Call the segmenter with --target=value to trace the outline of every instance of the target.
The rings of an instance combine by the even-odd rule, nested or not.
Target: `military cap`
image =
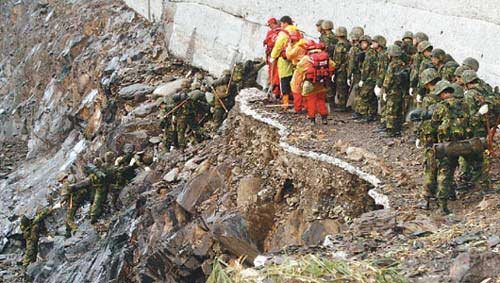
[[[468,84],[473,82],[478,79],[478,77],[477,73],[473,70],[465,70],[462,75],[462,76],[464,83]]]
[[[467,57],[463,62],[462,65],[468,66],[468,67],[477,72],[479,69],[479,62],[475,59],[471,57]]]

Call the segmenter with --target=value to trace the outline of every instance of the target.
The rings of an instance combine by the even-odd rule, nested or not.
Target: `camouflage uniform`
[[[335,73],[336,99],[337,98],[338,105],[343,112],[346,108],[346,106],[348,95],[347,75],[348,57],[348,53],[351,47],[350,43],[345,38],[347,32],[344,28],[340,27],[336,34],[339,36],[339,40],[335,46],[335,50],[333,56],[333,60],[335,63],[336,68]]]
[[[441,78],[447,80],[451,82],[454,80],[455,75],[454,75],[456,70],[459,66],[458,63],[452,60],[451,60],[447,62],[438,69],[438,72]]]
[[[386,49],[383,49],[378,51],[378,60],[377,83],[376,83],[379,88],[382,88],[386,73],[390,60],[388,53]],[[386,103],[383,99],[379,99],[380,107],[380,122],[381,122],[384,127],[386,123],[386,116],[385,107]]]
[[[38,210],[33,220],[30,219],[23,215],[21,219],[21,223],[20,228],[23,234],[24,239],[26,244],[25,252],[23,261],[23,265],[26,266],[36,261],[38,252],[38,246],[40,234],[43,232],[43,222],[46,217],[50,215],[51,211],[50,209],[45,209],[43,210]]]
[[[177,105],[173,100],[172,96],[168,96],[170,97],[165,97],[163,102],[164,106],[162,112],[160,125],[163,130],[163,138],[165,148],[168,152],[172,146],[176,148],[178,147],[177,136],[175,129],[175,122],[173,113],[167,116],[166,114],[172,110]]]
[[[468,107],[463,99],[453,96],[438,103],[431,119],[432,125],[436,129],[438,142],[443,143],[453,141],[458,141],[466,139],[469,118]],[[458,164],[458,158],[445,156],[437,160],[438,175],[437,176],[437,197],[444,213],[448,213],[447,202],[450,196],[454,179],[454,174]],[[435,95],[438,95],[446,89],[453,89],[450,83],[446,81],[440,81],[436,87]]]
[[[257,82],[258,73],[259,71],[266,63],[265,61],[257,61],[247,60],[244,65],[243,68],[243,73],[242,88],[254,88],[262,89],[262,88]]]
[[[488,134],[486,125],[485,116],[478,114],[478,110],[482,105],[487,104],[491,107],[494,103],[494,96],[489,92],[487,87],[479,82],[478,82],[466,91],[465,98],[469,107],[468,112],[471,116],[469,137],[474,137],[485,138]],[[464,157],[462,172],[461,176],[465,182],[471,182],[484,190],[490,189],[491,183],[490,185],[489,171],[490,167],[489,158],[483,154],[481,155],[476,155]]]
[[[85,201],[89,201],[91,198],[91,194],[89,190],[90,180],[87,179],[77,184],[71,185],[69,181],[64,181],[63,186],[63,198],[66,204],[66,215],[65,222],[66,232],[65,236],[70,237],[74,231],[76,231],[77,227],[75,223],[75,219],[77,210],[82,206]]]
[[[115,182],[112,179],[113,176],[108,173],[110,172],[107,167],[108,165],[107,163],[105,168],[103,165],[95,164],[90,171],[90,175],[88,176],[90,180],[93,193],[93,201],[90,210],[90,215],[91,223],[96,223],[100,216],[102,215],[104,206],[109,191],[109,187]]]
[[[386,94],[386,102],[385,111],[387,132],[392,136],[396,136],[400,134],[403,115],[403,111],[402,106],[405,88],[405,77],[404,73],[406,69],[405,64],[399,57],[401,53],[400,49],[394,45],[390,47],[393,51],[389,50],[389,54],[391,58],[383,83],[383,89]],[[396,52],[392,56],[391,52]]]
[[[235,70],[231,84],[228,91],[228,86],[230,81],[231,75],[230,71],[226,70],[221,78],[220,78],[212,84],[214,91],[214,110],[213,116],[217,127],[219,127],[222,123],[225,118],[226,113],[220,101],[221,100],[228,109],[234,105],[234,100],[240,89],[239,85],[243,78],[243,74]]]
[[[377,80],[378,62],[378,55],[376,50],[372,48],[368,48],[365,58],[362,64],[361,71],[361,80],[363,83],[359,93],[360,98],[358,110],[360,114],[366,116],[369,120],[373,120],[376,115],[377,111],[377,99],[374,93],[374,89],[376,85]]]
[[[321,43],[325,44],[325,50],[329,55],[330,58],[333,58],[334,53],[336,45],[338,41],[336,36],[334,32],[330,30],[326,31],[324,31],[321,35],[319,39]],[[327,100],[331,108],[332,110],[334,105],[334,100],[336,89],[336,87],[335,82],[332,82],[328,81],[327,90],[328,88],[327,96]]]

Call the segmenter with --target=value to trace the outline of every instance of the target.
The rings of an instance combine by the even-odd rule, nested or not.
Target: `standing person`
[[[420,65],[424,57],[422,53],[424,51],[418,48],[421,42],[427,41],[429,40],[428,36],[424,33],[420,32],[417,32],[413,40],[414,46],[418,47],[417,48],[417,53],[414,54],[412,58],[411,70],[410,75],[410,92],[414,98],[418,93],[417,94],[417,89],[419,80],[419,76],[421,73],[420,69]]]
[[[322,19],[321,19],[316,22],[316,26],[317,32],[321,33],[320,34],[320,38],[323,32],[322,28],[322,24],[324,20]]]
[[[293,73],[294,66],[291,61],[286,58],[286,48],[290,39],[290,32],[297,31],[297,27],[293,25],[292,19],[288,16],[283,16],[280,20],[281,26],[281,30],[278,35],[275,46],[273,48],[271,54],[271,64],[277,60],[278,72],[280,79],[280,84],[282,103],[285,111],[288,109],[289,101],[289,97],[292,93],[290,84]]]
[[[436,129],[438,143],[443,143],[463,140],[466,139],[466,134],[469,118],[468,107],[462,97],[459,97],[459,93],[455,93],[453,85],[444,79],[436,84],[434,95],[439,97],[440,101],[433,112],[431,122],[434,129]],[[443,156],[437,159],[437,197],[442,214],[449,214],[448,201],[452,192],[452,187],[454,180],[454,174],[458,164],[458,157]]]
[[[299,31],[292,31],[290,34],[290,42],[286,50],[286,56],[291,62],[295,67],[305,55],[307,55],[308,50],[307,49],[307,42]],[[299,113],[302,111],[303,107],[302,95],[299,88],[294,88],[292,80],[292,86],[293,104],[294,112]]]
[[[307,111],[307,115],[311,124],[314,126],[317,112],[321,115],[322,121],[323,124],[327,124],[328,111],[326,107],[326,97],[327,89],[326,87],[327,81],[331,80],[335,66],[333,61],[329,59],[328,53],[324,49],[324,44],[318,44],[311,40],[307,43],[308,54],[302,58],[298,64],[293,76],[292,83],[295,92],[301,92],[304,98]]]
[[[396,45],[391,45],[388,50],[390,61],[385,77],[382,90],[382,96],[384,101],[386,101],[386,131],[389,137],[399,137],[401,134],[402,127],[403,109],[402,110],[405,87],[405,84],[409,76],[407,73],[406,65],[401,58],[402,54],[402,51],[400,47]]]
[[[351,31],[350,36],[351,48],[349,52],[348,58],[347,75],[348,78],[347,83],[350,88],[348,101],[347,106],[351,106],[354,111],[353,116],[354,119],[360,119],[361,115],[356,107],[360,98],[357,97],[358,93],[358,85],[361,79],[361,65],[364,59],[364,51],[360,47],[359,40],[364,34],[364,29],[361,27],[354,27]]]
[[[363,117],[363,121],[370,122],[375,121],[377,112],[377,99],[374,92],[374,89],[376,85],[378,66],[378,54],[376,50],[379,47],[377,42],[372,42],[372,40],[369,36],[365,35],[360,38],[361,48],[365,53],[365,57],[361,67],[361,79],[358,84],[360,89],[359,94],[360,97],[358,110]]]
[[[268,66],[269,86],[277,99],[280,95],[280,81],[277,68],[277,62],[271,63],[271,52],[275,45],[278,35],[281,30],[280,25],[276,18],[270,18],[267,22],[269,29],[265,38],[263,44],[266,50],[266,62]]]
[[[414,36],[412,32],[408,31],[406,31],[403,36],[402,39],[401,50],[402,48],[402,54],[401,59],[404,61],[407,66],[410,66],[412,62],[412,58],[417,52],[417,48],[413,45],[414,40]]]
[[[347,40],[347,29],[341,26],[336,29],[336,34],[338,41],[335,47],[335,50],[333,56],[333,60],[335,63],[336,72],[335,70],[336,99],[340,111],[347,111],[346,105],[348,97],[347,73],[348,59],[348,55],[351,45]],[[331,100],[329,104],[333,104]]]
[[[375,94],[378,100],[379,105],[378,106],[378,113],[380,116],[380,124],[379,129],[384,132],[386,128],[385,103],[385,102],[382,98],[381,90],[385,77],[386,72],[390,61],[386,47],[387,42],[385,37],[381,36],[382,35],[378,35],[373,38],[373,41],[378,43],[377,53],[378,55],[378,60],[377,80],[375,88]]]
[[[52,213],[52,209],[37,209],[35,217],[32,219],[30,219],[24,215],[22,216],[20,226],[25,242],[25,252],[23,260],[23,264],[26,268],[30,263],[32,263],[36,261],[39,249],[38,246],[40,237],[44,230],[44,220]]]
[[[333,31],[334,25],[332,21],[328,20],[323,20],[321,26],[321,30],[320,42],[324,44],[326,52],[329,54],[330,58],[333,58],[335,47],[337,43],[337,39],[336,35]],[[328,82],[327,89],[328,87],[327,97],[328,105],[327,105],[330,110],[333,110],[334,106],[336,86],[334,82]]]

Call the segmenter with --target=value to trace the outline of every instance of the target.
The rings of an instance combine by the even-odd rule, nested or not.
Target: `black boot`
[[[328,123],[328,121],[327,116],[322,116],[322,123],[323,125],[327,125]]]
[[[362,116],[360,113],[356,112],[355,111],[352,115],[352,119],[354,120],[357,120],[361,118]]]
[[[440,200],[440,211],[442,215],[447,215],[451,213],[449,209],[448,208],[447,204],[447,200]]]

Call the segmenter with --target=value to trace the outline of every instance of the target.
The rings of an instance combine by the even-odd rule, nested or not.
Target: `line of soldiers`
[[[87,202],[91,203],[89,217],[92,224],[96,223],[102,215],[107,201],[110,209],[119,210],[120,206],[119,195],[121,191],[136,175],[136,168],[147,168],[153,161],[152,155],[148,154],[134,152],[133,144],[125,144],[123,148],[123,155],[115,159],[115,153],[110,151],[105,153],[103,158],[96,158],[84,168],[85,178],[77,183],[73,174],[63,174],[59,180],[62,185],[61,195],[66,206],[66,216],[65,223],[66,229],[65,236],[70,237],[78,228],[75,221],[78,210]],[[46,231],[44,224],[44,220],[54,212],[53,208],[38,209],[32,220],[25,215],[21,216],[21,223],[20,227],[25,241],[25,251],[23,263],[26,266],[37,260],[39,237]]]
[[[267,63],[261,60],[248,60],[244,63],[236,63],[232,70],[225,70],[220,78],[214,81],[210,81],[206,79],[199,73],[195,75],[193,80],[187,78],[182,82],[181,89],[173,95],[165,97],[162,103],[161,126],[163,130],[164,142],[165,149],[169,151],[173,148],[184,150],[187,146],[189,142],[194,143],[199,143],[209,137],[208,128],[210,128],[210,121],[213,121],[212,128],[217,129],[221,126],[229,111],[235,104],[235,98],[241,89],[253,87],[262,88],[256,82],[259,70]]]
[[[460,66],[451,55],[441,49],[433,47],[425,33],[405,32],[401,39],[388,47],[386,38],[381,35],[371,36],[364,34],[363,27],[354,27],[348,35],[346,27],[339,27],[334,31],[333,21],[321,20],[316,23],[320,38],[316,47],[328,53],[330,61],[322,65],[332,64],[334,71],[331,80],[323,82],[316,107],[306,103],[312,81],[299,66],[301,59],[310,56],[313,44],[304,38],[289,16],[284,16],[278,21],[272,17],[268,22],[270,29],[264,42],[270,73],[270,87],[277,98],[281,98],[283,107],[287,111],[290,97],[294,100],[294,109],[297,114],[305,107],[309,118],[313,124],[317,112],[327,124],[324,117],[336,107],[340,111],[353,110],[353,120],[360,122],[380,122],[380,132],[385,132],[388,137],[401,137],[406,117],[412,116],[415,129],[417,147],[424,146],[425,172],[425,189],[423,206],[428,208],[430,199],[437,197],[443,213],[448,213],[447,200],[455,198],[455,182],[453,176],[458,163],[460,167],[460,188],[470,188],[473,184],[485,190],[490,190],[488,156],[492,153],[484,150],[486,139],[491,143],[494,130],[498,124],[500,108],[498,87],[494,89],[478,77],[479,62],[473,58],[466,58]],[[436,148],[447,154],[436,159]],[[325,93],[330,111],[323,109]],[[279,87],[276,81],[276,71],[279,78]],[[318,111],[310,111],[310,106]]]

